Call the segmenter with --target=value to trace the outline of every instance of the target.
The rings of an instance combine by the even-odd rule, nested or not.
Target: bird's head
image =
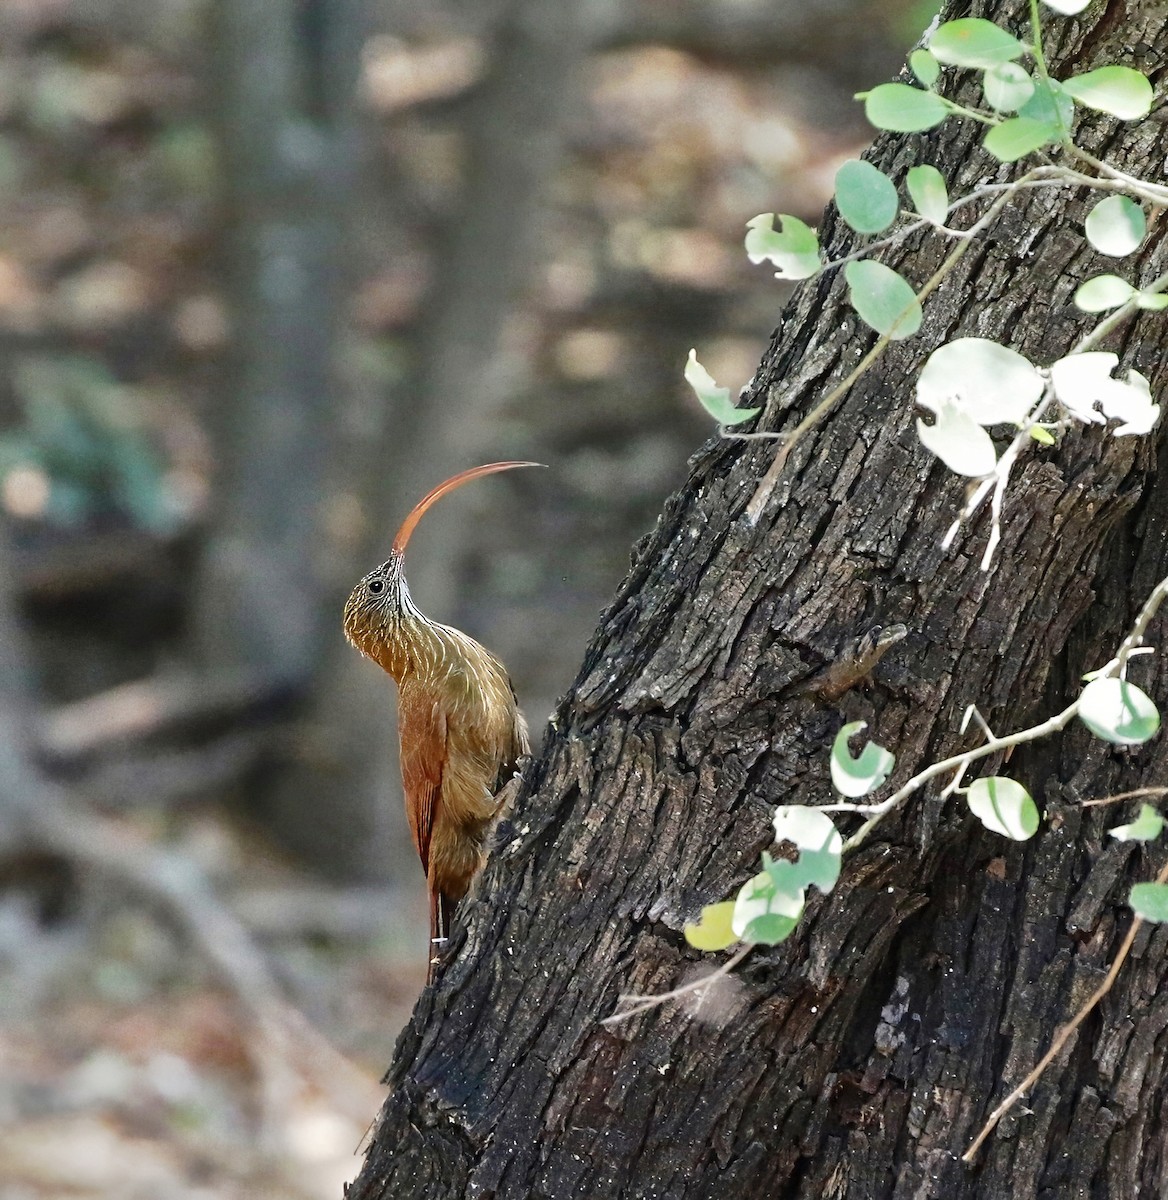
[[[362,578],[350,595],[344,609],[343,624],[346,637],[357,649],[392,673],[393,640],[401,630],[404,617],[408,615],[420,620],[426,620],[412,604],[403,571],[404,552],[411,535],[423,515],[441,497],[470,481],[489,474],[522,467],[544,465],[526,461],[505,461],[478,466],[459,473],[435,487],[418,502],[404,520],[395,537],[389,559]]]
[[[368,658],[381,663],[393,632],[400,624],[408,591],[405,585],[402,567],[402,555],[395,550],[387,561],[365,575],[353,589],[344,607],[343,626],[347,639]]]

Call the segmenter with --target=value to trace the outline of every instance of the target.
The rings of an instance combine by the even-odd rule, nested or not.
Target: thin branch
[[[1083,808],[1113,804],[1136,798],[1147,797],[1157,797],[1168,795],[1168,787],[1145,787],[1126,792],[1088,800],[1080,802],[1079,807]]]
[[[1064,167],[1052,166],[1037,168],[1029,173],[1030,177],[1006,183],[984,185],[950,203],[947,210],[947,217],[980,200],[1019,190],[1071,186],[1090,177],[1084,176],[1074,179],[1064,178]],[[878,251],[895,246],[917,232],[931,228],[950,237],[968,239],[975,236],[976,229],[958,230],[918,217],[908,225],[847,255],[824,264],[823,271],[836,269],[850,262],[869,257]],[[1107,190],[1124,190],[1123,184],[1107,184]]]
[[[890,334],[882,334],[856,366],[788,435],[757,487],[745,510],[748,523],[757,524],[776,485],[791,451],[805,433],[819,423],[836,404],[881,356],[892,340]],[[1000,195],[968,232],[971,236],[957,245],[916,295],[916,303],[921,303],[945,280],[973,243],[973,236],[991,224],[1003,211],[1013,194],[1012,189]],[[1032,180],[1032,172],[1022,178]]]
[[[1097,170],[1121,184],[1126,189],[1159,206],[1168,206],[1168,188],[1138,179],[1114,167],[1080,147],[1072,144],[1066,147],[1071,156],[1088,163]]]
[[[634,1016],[660,1006],[671,1000],[703,989],[729,974],[755,949],[752,943],[743,945],[729,959],[713,972],[664,993],[649,995],[621,994],[617,1003],[631,1003],[631,1007],[603,1019],[601,1025],[612,1026]]]
[[[1071,1036],[1087,1017],[1109,993],[1130,951],[1136,936],[1144,923],[1143,918],[1135,915],[1118,952],[1102,982],[1072,1019],[1060,1029],[1047,1052],[1014,1090],[995,1108],[970,1146],[962,1157],[963,1162],[970,1164],[975,1160],[977,1152],[1004,1115],[1030,1090],[1061,1051]],[[1162,884],[1168,882],[1168,863],[1157,876],[1156,882]]]
[[[845,854],[859,847],[886,816],[897,809],[912,795],[932,779],[952,771],[962,772],[972,763],[995,753],[1046,737],[1065,728],[1078,713],[1081,702],[1081,696],[1063,710],[1045,721],[1012,734],[993,738],[980,746],[934,763],[911,778],[887,799],[864,810],[870,813],[864,824],[845,841],[843,848]],[[1164,577],[1152,591],[1114,657],[1096,673],[1097,677],[1121,677],[1127,661],[1140,646],[1148,625],[1168,595],[1168,577]]]

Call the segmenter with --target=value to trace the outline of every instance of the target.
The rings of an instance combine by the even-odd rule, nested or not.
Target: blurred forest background
[[[343,642],[339,610],[356,578],[385,558],[399,519],[427,488],[459,469],[496,458],[534,458],[552,466],[479,484],[436,508],[413,540],[407,574],[422,610],[473,633],[508,664],[538,745],[546,715],[570,682],[601,609],[709,426],[681,379],[691,345],[719,381],[737,388],[751,376],[787,294],[742,252],[745,221],[769,210],[817,220],[837,165],[871,138],[852,93],[892,77],[938,5],[932,0],[349,0],[4,0],[0,7],[0,763],[0,1200],[52,1197],[338,1197],[382,1092],[376,1082],[425,976],[425,891],[402,815],[390,681]]]

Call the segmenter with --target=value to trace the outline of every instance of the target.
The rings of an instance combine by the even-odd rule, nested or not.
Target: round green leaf
[[[849,300],[860,316],[870,327],[893,340],[901,340],[911,336],[919,329],[922,319],[921,306],[911,285],[896,272],[880,263],[862,260],[848,263],[845,268],[845,277],[850,288]]]
[[[732,900],[702,907],[699,922],[685,924],[684,935],[688,943],[696,949],[709,952],[723,949],[733,944],[737,939],[732,928],[732,918],[736,902]]]
[[[1095,735],[1106,741],[1123,745],[1141,744],[1155,735],[1160,725],[1160,717],[1154,702],[1136,685],[1112,677],[1096,678],[1086,686],[1080,698],[1079,717]]]
[[[1028,73],[1021,65],[1012,62],[998,64],[986,70],[983,77],[983,88],[988,104],[997,111],[1010,113],[1015,112],[1029,101],[1035,90],[1035,85]]]
[[[934,55],[927,50],[918,49],[911,52],[909,56],[909,66],[916,78],[926,87],[932,87],[940,76],[940,66]]]
[[[1081,104],[1126,120],[1141,119],[1149,114],[1153,99],[1153,89],[1147,78],[1140,72],[1128,67],[1114,65],[1101,68],[1067,80],[1063,84],[1065,91]]]
[[[949,202],[945,179],[939,170],[927,163],[912,167],[907,173],[906,180],[907,189],[916,209],[921,216],[937,225],[943,225],[947,217]]]
[[[762,912],[747,920],[740,940],[751,944],[776,945],[786,940],[797,925],[799,919],[769,912]]]
[[[1048,78],[1038,77],[1032,79],[1034,87],[1033,94],[1021,107],[1018,115],[1049,124],[1054,129],[1058,131],[1055,136],[1059,138],[1072,127],[1074,116],[1074,101],[1060,82]]]
[[[800,888],[788,889],[777,887],[773,874],[764,870],[744,884],[734,902],[731,926],[734,936],[748,943],[775,944],[784,940],[795,927],[804,907],[803,893]]]
[[[858,233],[868,234],[881,232],[893,223],[899,211],[899,202],[895,186],[890,178],[871,164],[860,160],[849,160],[840,167],[835,176],[835,199],[840,214],[847,224]]]
[[[843,795],[854,799],[866,795],[877,788],[887,779],[895,764],[895,756],[874,742],[868,742],[858,757],[853,759],[848,746],[849,739],[866,728],[866,722],[859,721],[849,723],[842,727],[834,739],[830,762],[830,769],[833,786]]]
[[[1085,233],[1092,246],[1101,253],[1113,257],[1123,257],[1138,248],[1146,233],[1146,220],[1142,208],[1128,197],[1121,195],[1111,195],[1099,201],[1090,212],[1085,223]]]
[[[1135,821],[1110,829],[1109,835],[1121,841],[1151,841],[1158,837],[1164,828],[1165,820],[1151,804],[1143,803]]]
[[[1120,307],[1136,294],[1136,289],[1126,281],[1113,274],[1104,274],[1086,281],[1076,290],[1073,300],[1076,307],[1085,312],[1101,312]]]
[[[815,885],[822,893],[831,891],[839,876],[842,851],[842,839],[830,817],[816,808],[796,805],[777,807],[774,822],[776,842],[792,842],[799,850],[799,857],[793,865],[796,879],[801,886]]]
[[[1038,830],[1040,817],[1035,803],[1025,787],[1013,780],[1003,777],[990,777],[976,780],[970,787],[966,798],[971,811],[987,829],[1018,841],[1027,840]]]
[[[742,422],[759,413],[761,408],[737,409],[730,397],[729,388],[718,387],[708,372],[696,358],[696,350],[691,349],[683,375],[705,410],[721,425],[731,426]]]
[[[1130,893],[1129,904],[1139,917],[1151,922],[1160,923],[1168,921],[1168,884],[1153,882],[1134,884]]]
[[[928,425],[918,418],[916,424],[919,439],[924,446],[944,462],[949,469],[960,475],[977,478],[988,476],[997,466],[997,455],[992,440],[984,428],[951,403],[944,403],[937,409],[934,424]]]
[[[983,144],[986,150],[1001,162],[1013,162],[1051,142],[1058,140],[1061,135],[1060,128],[1047,122],[1021,116],[1008,119],[990,129],[986,135]]]
[[[866,118],[877,128],[898,132],[913,132],[928,129],[942,122],[949,113],[946,104],[936,93],[919,89],[903,83],[894,82],[877,86],[864,95]]]
[[[1024,51],[1023,44],[999,26],[987,20],[978,18],[963,18],[941,24],[930,38],[929,49],[940,62],[967,67],[985,68],[1020,57]]]

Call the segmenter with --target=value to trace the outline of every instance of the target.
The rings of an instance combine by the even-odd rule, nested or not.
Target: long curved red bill
[[[436,486],[417,503],[404,520],[395,537],[392,549],[397,556],[403,553],[413,531],[424,514],[437,500],[466,483],[486,475],[522,467],[542,467],[547,464],[524,461],[506,461],[486,464],[464,470]]]

